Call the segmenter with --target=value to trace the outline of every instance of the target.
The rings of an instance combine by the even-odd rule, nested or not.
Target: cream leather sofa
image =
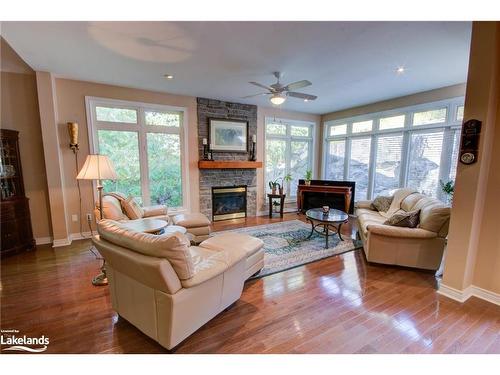
[[[157,219],[161,219],[166,221],[170,224],[178,225],[184,227],[193,237],[193,243],[199,243],[209,237],[211,232],[210,221],[206,216],[200,213],[178,214],[170,218],[167,207],[163,205],[156,205],[154,206],[147,206],[141,207],[145,215],[141,218]],[[103,218],[118,221],[126,221],[131,220],[123,210],[119,199],[117,198],[122,194],[116,193],[108,193],[103,196]],[[96,218],[101,217],[97,207],[94,213]]]
[[[240,298],[244,283],[248,274],[248,257],[262,251],[263,241],[244,234],[231,234],[231,241],[222,235],[222,241],[217,242],[217,236],[212,237],[207,245],[201,242],[200,246],[189,246],[189,242],[185,236],[177,232],[169,235],[155,235],[131,231],[118,222],[110,220],[103,220],[98,223],[98,234],[93,239],[93,243],[105,259],[112,306],[117,313],[147,335],[169,350],[173,348],[207,322]]]
[[[358,223],[358,232],[362,240],[366,257],[369,262],[413,267],[423,269],[437,270],[441,262],[448,232],[450,213],[450,208],[446,206],[439,200],[417,193],[412,193],[402,200],[400,204],[400,209],[406,211],[420,210],[420,222],[417,228],[407,228],[391,226],[382,224],[387,218],[371,208],[371,201],[360,201],[356,203],[355,213]]]

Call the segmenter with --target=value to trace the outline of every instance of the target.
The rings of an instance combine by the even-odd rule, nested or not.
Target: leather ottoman
[[[246,255],[246,268],[245,279],[247,279],[262,269],[264,265],[264,256],[263,241],[255,237],[249,235],[238,233],[222,233],[213,236],[199,244],[199,247],[211,250],[218,250],[222,249],[230,251],[236,247],[245,251]]]
[[[193,236],[193,242],[198,243],[208,238],[210,234],[210,220],[204,215],[200,213],[191,213],[189,214],[181,214],[175,215],[172,219],[173,224],[186,228],[187,232]]]

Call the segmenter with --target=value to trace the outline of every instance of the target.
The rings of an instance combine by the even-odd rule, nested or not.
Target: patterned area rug
[[[259,278],[306,264],[328,257],[351,251],[362,247],[361,241],[350,238],[344,235],[344,241],[341,241],[337,235],[329,236],[329,248],[325,250],[325,237],[315,232],[310,239],[307,239],[311,231],[311,225],[298,220],[289,221],[225,231],[223,232],[233,232],[244,233],[261,239],[264,243],[265,256],[264,261],[264,268],[257,274],[249,279]]]

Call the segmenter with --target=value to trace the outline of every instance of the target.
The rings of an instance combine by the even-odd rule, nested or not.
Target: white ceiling
[[[319,97],[316,101],[306,103],[298,99],[289,98],[283,106],[284,109],[320,114],[459,83],[466,82],[471,28],[471,22],[2,22],[2,36],[34,70],[49,71],[63,77],[159,91],[271,106],[266,97],[246,99],[240,97],[260,92],[259,88],[251,86],[247,81],[255,81],[265,84],[274,83],[273,71],[284,72],[283,83],[306,79],[312,82],[312,86],[299,90]],[[395,74],[395,68],[404,65],[407,71],[402,75]],[[165,73],[174,74],[174,80],[163,79]]]

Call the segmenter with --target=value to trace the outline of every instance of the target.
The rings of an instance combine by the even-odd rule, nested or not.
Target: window
[[[330,129],[330,133],[329,131],[330,136],[333,136],[346,134],[347,130],[347,124],[341,124],[343,125],[339,125],[331,126]]]
[[[377,148],[375,170],[374,196],[383,195],[390,195],[391,191],[399,187],[400,185],[401,160],[403,135],[396,135],[382,136],[377,139]]]
[[[446,182],[455,179],[460,138],[461,119],[463,118],[463,98],[455,98],[437,102],[355,117],[326,122],[323,164],[323,178],[330,180],[348,180],[356,182],[355,200],[372,199],[379,195],[388,195],[395,189],[406,186],[414,188],[425,194],[443,199],[446,197],[441,193],[439,180]]]
[[[292,178],[291,182],[286,182],[284,187],[287,194],[287,198],[296,198],[298,180],[304,178],[307,170],[312,170],[313,148],[313,132],[314,128],[312,123],[271,118],[266,118],[265,165],[265,188],[267,192],[269,181],[273,181],[280,178],[279,183],[282,184],[282,178],[289,174]]]
[[[355,193],[358,200],[367,200],[369,177],[370,152],[371,146],[371,137],[366,138],[353,138],[351,141],[351,150],[349,162],[349,180],[356,181],[356,189]]]
[[[381,118],[379,122],[379,129],[382,130],[395,129],[404,127],[405,119],[405,115],[399,115],[397,116],[393,116],[389,117]]]
[[[343,180],[344,172],[345,148],[345,140],[333,140],[328,142],[327,152],[326,167],[325,169],[326,173],[326,179],[331,180]]]
[[[409,161],[408,179],[407,186],[411,187],[426,195],[435,196],[439,183],[439,175],[441,159],[444,131],[442,130],[437,132],[416,132],[411,134]]]
[[[432,110],[422,112],[418,112],[414,114],[413,125],[417,126],[438,123],[442,123],[446,121],[446,117],[447,111],[445,107],[440,109]]]
[[[462,105],[463,106],[458,106],[457,109],[456,120],[458,121],[462,121],[464,116],[464,106]]]
[[[86,98],[87,106],[90,116],[90,132],[92,151],[107,155],[112,161],[119,177],[117,181],[103,180],[104,191],[119,191],[127,195],[136,197],[143,205],[158,204],[165,204],[174,210],[186,207],[187,200],[185,194],[186,175],[183,171],[183,129],[184,109],[130,102],[93,98]]]
[[[353,123],[352,128],[352,132],[355,133],[367,132],[372,130],[373,121],[372,120],[368,120],[368,121],[357,122]]]

